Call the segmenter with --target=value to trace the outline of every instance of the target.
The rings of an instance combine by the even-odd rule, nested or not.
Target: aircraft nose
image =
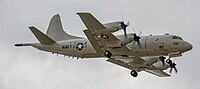
[[[193,47],[192,44],[188,43],[188,48],[190,51]]]
[[[187,42],[185,42],[185,51],[188,51],[192,49],[193,48],[192,44],[191,44]]]

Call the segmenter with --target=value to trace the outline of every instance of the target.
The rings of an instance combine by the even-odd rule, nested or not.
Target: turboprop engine
[[[105,27],[111,29],[115,29],[117,31],[122,29],[121,24],[122,21],[115,21],[117,22],[112,22],[104,24]]]
[[[115,21],[117,22],[112,22],[104,24],[104,26],[110,30],[112,31],[110,32],[115,32],[123,29],[127,29],[125,28],[129,26],[129,23],[125,24],[124,23],[123,21]]]

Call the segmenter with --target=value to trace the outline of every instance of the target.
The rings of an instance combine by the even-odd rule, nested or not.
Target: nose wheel
[[[107,58],[111,58],[112,54],[111,52],[106,50],[104,53],[104,54]]]
[[[130,74],[134,77],[137,77],[138,75],[138,73],[134,70],[132,70]]]

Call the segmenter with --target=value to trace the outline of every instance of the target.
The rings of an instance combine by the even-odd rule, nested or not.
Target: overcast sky
[[[1,52],[0,57],[0,89],[129,89],[180,89],[200,89],[200,68],[199,64],[200,60],[199,57],[200,49],[199,45],[200,31],[200,0],[97,0],[24,0],[0,0],[0,42],[1,40],[0,48]],[[132,28],[135,27],[137,32],[142,29],[142,35],[157,34],[163,34],[167,32],[171,34],[175,34],[180,36],[185,40],[193,44],[193,49],[185,54],[181,57],[175,59],[179,71],[178,74],[173,73],[171,78],[161,78],[144,72],[140,72],[138,78],[133,78],[130,74],[130,70],[115,65],[110,63],[106,62],[106,58],[98,58],[78,60],[66,57],[53,55],[50,53],[40,51],[30,47],[24,47],[20,48],[14,47],[14,43],[29,42],[38,42],[37,40],[28,28],[30,26],[35,26],[45,33],[46,29],[52,16],[58,13],[61,15],[62,22],[66,32],[84,37],[86,37],[83,32],[84,26],[80,19],[76,14],[78,11],[85,11],[90,12],[99,19],[102,23],[120,20],[123,14],[125,21],[130,21],[131,24],[128,29],[128,32],[132,32]],[[120,31],[119,33],[124,31]]]

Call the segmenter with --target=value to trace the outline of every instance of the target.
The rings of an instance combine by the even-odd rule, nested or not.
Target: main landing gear
[[[111,58],[112,54],[111,52],[106,50],[104,53],[104,54],[107,58]]]
[[[134,70],[133,69],[130,73],[133,77],[137,77],[138,75],[138,73]]]
[[[107,58],[111,58],[112,57],[112,53],[110,51],[106,50],[104,53],[104,54]],[[138,73],[134,70],[133,69],[130,73],[133,77],[137,77],[138,75]]]

